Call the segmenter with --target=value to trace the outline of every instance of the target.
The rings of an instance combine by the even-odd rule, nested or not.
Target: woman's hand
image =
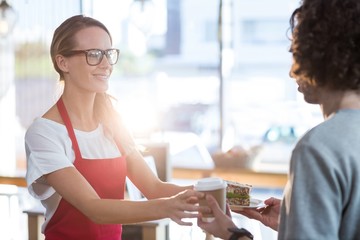
[[[203,221],[201,216],[198,217],[197,225],[204,230],[209,233],[217,237],[224,239],[229,239],[231,235],[227,228],[236,227],[231,218],[230,210],[228,206],[228,204],[226,208],[226,214],[222,211],[218,204],[216,200],[212,195],[208,194],[207,193],[206,198],[208,205],[212,212],[214,216],[214,220],[211,222],[207,222]]]
[[[164,205],[164,209],[165,215],[173,221],[179,224],[179,225],[190,226],[192,225],[192,222],[186,222],[182,220],[185,218],[196,218],[200,216],[200,212],[210,212],[210,209],[206,207],[200,207],[198,204],[198,198],[204,198],[205,195],[206,194],[189,189],[179,193],[176,195],[166,199],[166,203]]]
[[[249,218],[254,219],[259,221],[265,225],[277,231],[279,223],[279,217],[280,211],[281,201],[282,200],[271,197],[263,202],[267,205],[265,207],[261,207],[256,209],[246,208],[244,208],[240,211],[234,211],[245,216]]]

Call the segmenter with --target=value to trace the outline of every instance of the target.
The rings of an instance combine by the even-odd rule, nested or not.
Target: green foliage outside
[[[51,79],[55,78],[56,73],[53,69],[48,47],[44,43],[40,42],[33,43],[25,43],[17,46],[15,52],[15,79],[23,79],[39,77],[48,77]]]
[[[34,42],[30,43],[24,43],[16,47],[15,54],[15,78],[20,79],[35,78],[37,77],[53,79],[57,77],[57,74],[54,69],[52,63],[49,52],[49,48],[44,42]],[[135,77],[147,75],[153,71],[155,58],[153,55],[149,54],[139,57],[135,56],[128,51],[123,51],[120,55],[119,60],[114,69],[114,74],[129,76],[135,76]]]

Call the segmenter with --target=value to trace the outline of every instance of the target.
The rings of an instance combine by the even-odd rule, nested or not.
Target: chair
[[[14,197],[18,198],[19,196],[19,194],[18,187],[14,185],[4,184],[0,184],[0,196],[3,196],[7,197],[8,201],[8,212],[10,219],[12,214],[11,211],[11,198]]]

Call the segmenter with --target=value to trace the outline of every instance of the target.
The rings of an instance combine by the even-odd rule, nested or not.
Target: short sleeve
[[[43,177],[46,174],[68,167],[74,167],[73,162],[75,157],[71,147],[70,139],[67,134],[66,128],[62,124],[53,123],[49,120],[41,118],[35,120],[33,124],[28,129],[25,135],[25,146],[27,162],[27,170],[26,177],[29,193],[36,198],[41,200],[46,199],[56,192],[51,186],[47,184]]]

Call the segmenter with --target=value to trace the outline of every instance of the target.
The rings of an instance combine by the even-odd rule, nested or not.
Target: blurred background
[[[216,166],[244,166],[271,172],[286,172],[291,150],[299,137],[316,124],[322,120],[318,107],[306,104],[298,92],[294,80],[289,78],[289,70],[291,65],[289,19],[292,12],[298,5],[298,0],[120,0],[9,0],[0,2],[0,148],[2,156],[0,160],[0,176],[26,170],[23,138],[26,130],[35,118],[41,116],[58,98],[61,92],[57,74],[53,69],[49,53],[49,47],[53,32],[59,24],[72,15],[84,14],[102,21],[109,29],[113,37],[113,45],[121,51],[119,62],[114,67],[108,92],[118,100],[118,108],[135,138],[141,142],[169,142],[171,166],[190,168],[212,168]],[[12,11],[5,13],[5,2]],[[225,159],[231,159],[236,162],[224,163]],[[193,161],[195,155],[202,160]],[[251,161],[243,164],[238,161]]]
[[[211,153],[221,150],[225,152],[237,145],[245,148],[279,141],[283,146],[292,145],[297,138],[321,119],[320,113],[317,107],[306,105],[297,90],[294,80],[290,79],[288,74],[291,61],[289,33],[289,16],[297,5],[297,0],[252,1],[246,0],[143,0],[124,0],[120,1],[104,0],[49,0],[13,0],[8,2],[16,13],[16,22],[11,35],[0,39],[1,49],[1,76],[2,99],[9,101],[0,113],[3,118],[13,118],[11,130],[21,134],[30,125],[34,118],[42,115],[56,100],[60,93],[58,80],[49,57],[49,46],[54,29],[64,20],[70,16],[82,13],[96,18],[105,23],[112,33],[115,47],[121,49],[121,57],[115,68],[111,79],[109,93],[118,99],[119,109],[136,138],[151,138],[159,133],[170,132],[196,134]]]

